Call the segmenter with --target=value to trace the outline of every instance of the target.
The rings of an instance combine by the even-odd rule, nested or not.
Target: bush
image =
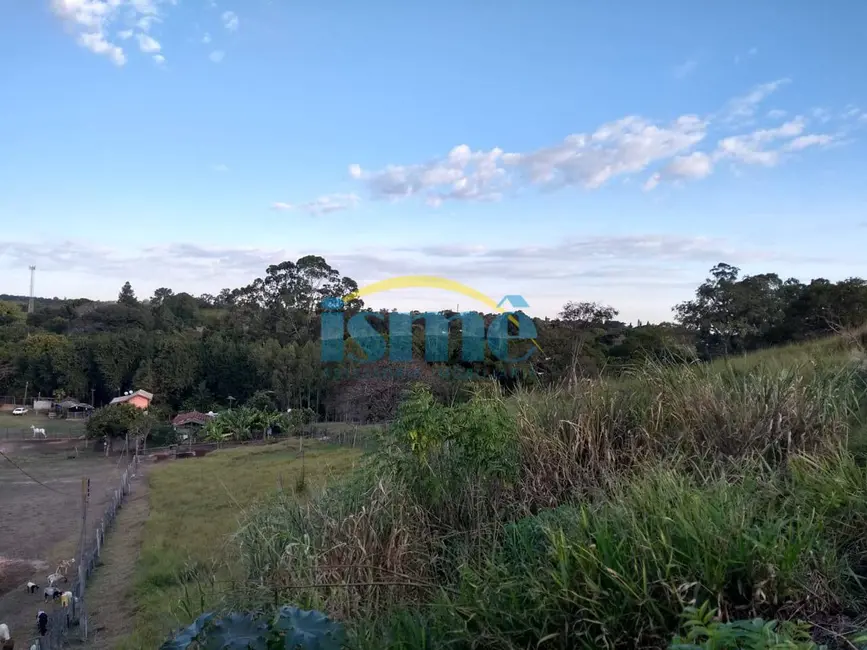
[[[106,437],[113,438],[122,437],[135,428],[138,423],[146,417],[141,409],[126,403],[120,403],[103,407],[95,411],[87,421],[86,426],[86,433],[88,438],[101,438]]]
[[[276,594],[347,619],[354,648],[527,648],[603,648],[664,647],[672,637],[685,607],[718,607],[724,622],[733,618],[843,615],[866,604],[867,544],[860,539],[867,522],[867,472],[845,448],[864,402],[864,382],[855,366],[800,357],[790,365],[642,366],[618,381],[588,380],[570,389],[524,391],[507,398],[495,391],[479,392],[467,403],[444,407],[423,387],[412,390],[364,466],[346,481],[304,505],[279,495],[251,513],[237,538],[248,585],[236,595],[240,603],[265,603]]]

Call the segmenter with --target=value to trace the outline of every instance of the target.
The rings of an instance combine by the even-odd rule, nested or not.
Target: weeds
[[[867,472],[846,446],[859,433],[864,391],[861,367],[834,357],[810,357],[800,348],[787,363],[644,366],[617,380],[587,380],[568,389],[526,391],[507,397],[491,389],[460,405],[446,408],[421,389],[412,392],[364,465],[338,485],[304,504],[278,494],[251,513],[235,539],[246,580],[235,599],[244,606],[287,600],[345,619],[355,648],[605,648],[666,647],[686,607],[716,608],[720,624],[706,628],[715,634],[749,633],[749,624],[725,627],[733,620],[763,618],[760,634],[781,634],[800,644],[792,627],[763,619],[847,615],[867,604],[867,543],[860,541],[867,522]],[[706,638],[695,647],[724,647]]]

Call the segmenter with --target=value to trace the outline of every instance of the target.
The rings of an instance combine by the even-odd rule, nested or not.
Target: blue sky
[[[189,0],[4,0],[0,5],[0,144],[0,292],[27,293],[29,264],[36,264],[38,294],[111,298],[127,279],[142,297],[165,285],[199,294],[248,283],[273,262],[317,253],[360,283],[413,273],[441,275],[464,282],[494,297],[521,292],[537,315],[554,315],[566,300],[600,300],[616,306],[624,319],[671,319],[671,306],[689,297],[714,263],[725,260],[750,273],[773,271],[801,278],[867,276],[864,258],[867,155],[867,3],[838,2],[833,13],[808,0],[702,4],[661,1],[650,3],[452,1],[434,3]],[[368,301],[375,306],[452,307],[460,298],[435,291],[400,290]]]

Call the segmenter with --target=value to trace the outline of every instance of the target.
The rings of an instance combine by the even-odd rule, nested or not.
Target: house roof
[[[84,408],[88,410],[94,408],[90,405],[70,399],[60,401],[57,405],[64,409],[77,408]]]
[[[173,426],[181,426],[192,423],[201,424],[207,423],[212,418],[208,415],[197,411],[192,411],[190,412],[180,413],[171,420]]]
[[[153,394],[149,392],[142,390],[135,390],[132,394],[119,396],[112,399],[110,403],[111,404],[123,403],[128,401],[134,397],[139,396],[143,397],[150,402],[153,398]]]

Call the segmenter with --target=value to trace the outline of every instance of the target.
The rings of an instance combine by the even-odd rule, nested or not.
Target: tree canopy
[[[30,395],[67,395],[103,405],[124,391],[144,388],[157,396],[151,410],[162,417],[184,410],[215,411],[230,405],[279,410],[308,408],[322,417],[345,416],[366,419],[388,419],[407,386],[419,380],[444,399],[458,399],[467,392],[466,371],[501,382],[505,387],[561,381],[575,376],[615,373],[647,358],[668,363],[711,358],[828,335],[842,328],[858,327],[867,320],[867,283],[858,277],[835,282],[820,278],[806,282],[769,273],[747,276],[731,264],[714,265],[691,299],[674,307],[674,322],[631,325],[617,320],[618,310],[612,306],[580,300],[566,302],[558,318],[534,320],[541,350],[520,366],[500,362],[487,351],[484,363],[466,364],[461,357],[461,323],[450,322],[445,364],[423,363],[428,338],[421,318],[412,324],[411,346],[414,363],[396,366],[386,358],[375,364],[359,364],[360,349],[355,340],[345,339],[346,360],[339,364],[321,362],[321,317],[324,298],[353,294],[359,286],[316,255],[271,265],[247,286],[196,296],[167,287],[158,288],[150,299],[139,300],[129,281],[120,289],[117,301],[37,299],[35,313],[26,314],[26,297],[4,296],[0,303],[0,394],[22,395],[26,384]],[[388,310],[372,312],[357,298],[345,304],[346,317],[363,312],[375,334],[388,339]],[[496,315],[484,315],[486,327]],[[98,418],[93,426],[110,427]]]

